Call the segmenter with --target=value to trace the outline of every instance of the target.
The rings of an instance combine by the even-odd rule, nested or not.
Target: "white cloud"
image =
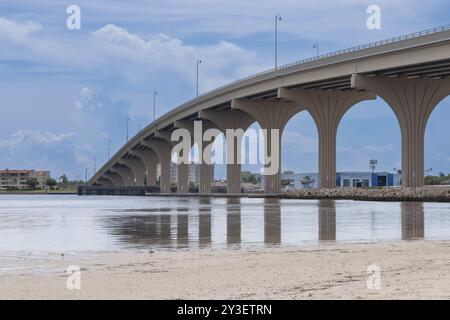
[[[283,150],[294,150],[295,152],[306,153],[314,153],[318,151],[318,141],[316,138],[305,136],[298,132],[291,131],[285,130],[282,137]]]
[[[1,17],[0,18],[0,38],[3,38],[19,44],[28,44],[30,40],[30,36],[34,33],[38,32],[42,29],[41,25],[33,22],[28,21],[21,23]]]
[[[80,173],[85,166],[88,158],[86,152],[84,158],[78,155],[83,153],[83,148],[78,145],[78,135],[72,132],[62,133],[44,132],[36,130],[25,130],[19,129],[10,138],[0,141],[0,147],[2,151],[0,154],[0,167],[14,169],[40,169],[51,170],[53,176],[58,176],[64,173],[72,174],[78,170]]]
[[[227,41],[221,41],[215,45],[195,46],[185,44],[179,39],[162,34],[146,39],[121,27],[109,24],[92,33],[91,42],[94,48],[105,57],[116,62],[115,66],[119,68],[124,72],[129,72],[130,67],[134,76],[138,73],[146,72],[159,73],[173,73],[191,82],[195,80],[195,62],[197,57],[201,58],[203,62],[199,72],[202,79],[200,84],[202,90],[209,90],[243,76],[242,70],[250,70],[252,65],[256,71],[255,60],[256,54]],[[247,69],[241,69],[244,65]]]
[[[49,132],[43,132],[32,130],[18,130],[12,135],[11,139],[7,140],[0,141],[0,147],[7,148],[11,148],[21,146],[52,146],[64,143],[72,140],[77,137],[77,133],[67,133],[57,134]]]

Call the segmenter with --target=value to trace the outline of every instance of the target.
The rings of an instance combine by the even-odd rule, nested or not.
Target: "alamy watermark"
[[[380,290],[381,288],[381,269],[379,266],[375,265],[369,265],[367,269],[367,274],[369,274],[369,275],[366,282],[368,290]]]
[[[380,6],[376,5],[370,5],[367,9],[367,14],[369,14],[369,16],[366,22],[367,28],[370,30],[377,30],[381,29],[381,10]]]
[[[202,121],[194,121],[194,131],[192,136],[190,131],[186,129],[180,128],[174,130],[171,135],[171,141],[175,143],[171,153],[175,155],[174,161],[178,164],[188,164],[192,162],[190,158],[192,146],[197,145],[199,154],[195,162],[199,163],[214,164],[260,164],[264,166],[262,173],[264,175],[273,175],[278,173],[280,168],[280,129],[258,129],[251,128],[245,131],[241,128],[233,129],[225,129],[224,140],[220,129],[211,128],[203,132],[203,128]],[[224,157],[224,151],[226,146],[226,157]]]
[[[79,266],[75,265],[71,265],[67,268],[66,272],[68,276],[66,283],[67,289],[72,290],[80,290],[81,288],[81,269]]]
[[[81,28],[81,10],[79,6],[77,5],[69,5],[66,10],[66,13],[69,14],[69,15],[66,21],[66,25],[67,29],[72,30],[80,30]]]

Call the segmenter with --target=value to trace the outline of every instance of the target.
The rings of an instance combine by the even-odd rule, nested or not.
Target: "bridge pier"
[[[129,153],[132,155],[139,157],[144,164],[146,169],[145,172],[147,179],[147,186],[156,186],[157,176],[157,171],[158,157],[156,153],[152,150],[151,149],[147,150],[131,150]]]
[[[214,140],[209,142],[203,141],[203,133],[207,130],[213,128],[217,128],[213,123],[207,120],[201,121],[201,128],[202,128],[200,137],[195,137],[194,126],[194,122],[185,120],[179,120],[174,123],[174,128],[180,128],[188,130],[191,136],[192,141],[192,145],[197,144],[199,151],[200,162],[199,183],[199,193],[204,194],[211,193],[211,184],[212,180],[211,169],[211,154],[205,154],[205,149],[212,144]]]
[[[265,141],[265,149],[266,147],[264,166],[264,189],[266,194],[277,194],[281,193],[281,140],[283,131],[286,124],[295,114],[304,110],[304,109],[293,103],[289,102],[274,100],[252,100],[236,99],[232,101],[232,109],[240,110],[248,114],[260,124],[261,128],[266,130]],[[272,150],[272,147],[276,148],[278,150]],[[277,141],[272,141],[273,137]]]
[[[114,185],[114,183],[109,179],[103,177],[99,179],[98,182],[100,184],[103,186],[108,187],[113,187]]]
[[[219,110],[215,111],[199,111],[199,117],[211,122],[221,131],[226,134],[227,129],[241,129],[245,132],[248,128],[255,120],[251,118],[248,114],[238,110],[230,111]],[[241,146],[242,140],[235,136],[232,150],[227,142],[227,193],[233,194],[234,193],[241,193]],[[232,160],[229,156],[230,152],[234,154],[234,158]]]
[[[347,110],[359,102],[371,99],[375,99],[375,95],[364,92],[344,91],[326,91],[313,89],[309,90],[301,89],[289,89],[281,88],[279,90],[278,97],[292,101],[305,108],[310,113],[314,120],[318,131],[319,143],[319,188],[336,188],[336,139],[337,131],[340,121]]]
[[[145,175],[146,169],[145,164],[139,159],[120,159],[118,162],[123,165],[128,166],[126,167],[130,168],[133,173],[135,178],[135,182],[134,185],[137,186],[144,186]]]
[[[118,174],[110,170],[105,174],[103,174],[103,178],[104,177],[112,182],[114,186],[125,186],[125,184],[121,176]]]
[[[135,179],[134,174],[131,169],[126,166],[120,166],[116,165],[111,168],[111,171],[117,173],[122,179],[125,187],[126,186],[133,186],[134,184]]]
[[[187,193],[189,185],[188,172],[188,164],[186,160],[188,157],[188,155],[184,155],[182,153],[177,155],[186,159],[178,164],[176,168],[177,182],[177,193]],[[172,156],[173,147],[177,142],[171,141],[171,133],[168,131],[161,131],[159,130],[155,132],[155,137],[164,140],[170,147],[170,152],[169,171],[170,169],[170,164]]]
[[[157,154],[161,168],[160,185],[160,193],[170,193],[171,182],[170,179],[170,170],[171,156],[172,146],[164,140],[142,140],[141,144],[151,149]]]
[[[354,74],[351,80],[351,85],[353,88],[362,89],[375,93],[388,103],[396,115],[401,129],[402,153],[402,187],[422,187],[424,184],[424,140],[426,125],[431,113],[438,103],[450,94],[450,80],[426,79],[412,79],[405,77],[397,77],[393,78],[382,76],[367,77],[362,75]]]

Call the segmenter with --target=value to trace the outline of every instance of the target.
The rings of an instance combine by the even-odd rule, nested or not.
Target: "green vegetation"
[[[49,178],[47,179],[45,184],[50,188],[54,188],[57,184],[56,180],[52,178]]]
[[[444,173],[440,173],[439,176],[429,176],[429,175],[425,177],[425,185],[449,185],[450,183],[450,174],[447,175],[447,177]]]
[[[31,177],[33,178],[28,178],[26,182],[26,183],[30,189],[34,190],[39,184],[39,183],[37,179],[38,178]]]

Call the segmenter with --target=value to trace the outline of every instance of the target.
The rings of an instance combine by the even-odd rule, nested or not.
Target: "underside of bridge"
[[[103,186],[120,185],[130,186],[157,185],[157,165],[160,165],[160,190],[164,193],[170,192],[170,164],[175,143],[171,139],[172,131],[182,128],[188,131],[193,141],[191,146],[196,142],[203,160],[200,172],[199,193],[211,193],[210,147],[213,141],[201,141],[199,137],[195,137],[194,121],[202,120],[203,132],[209,129],[215,129],[225,134],[229,129],[246,131],[252,123],[256,122],[267,131],[265,146],[266,156],[279,163],[274,171],[266,164],[264,169],[265,181],[264,189],[266,193],[276,194],[281,192],[281,139],[284,127],[293,116],[303,110],[310,113],[316,125],[319,139],[319,187],[333,189],[336,185],[336,135],[339,124],[346,111],[359,102],[381,97],[395,113],[401,130],[402,182],[403,187],[419,187],[424,185],[424,139],[426,124],[431,113],[438,103],[450,94],[450,30],[445,30],[435,35],[431,33],[417,38],[427,45],[410,45],[414,38],[405,38],[405,48],[401,48],[402,41],[384,44],[376,55],[367,54],[362,58],[350,58],[337,61],[335,57],[325,58],[323,64],[314,65],[309,69],[300,65],[294,68],[292,72],[275,70],[263,76],[263,80],[250,83],[242,80],[242,87],[232,83],[229,89],[203,100],[193,100],[192,105],[188,103],[173,116],[169,115],[162,121],[152,124],[141,132],[96,174],[91,182]],[[232,193],[241,193],[241,164],[240,154],[242,139],[236,138],[227,153],[234,155],[227,159],[227,192]],[[177,191],[183,193],[188,192],[188,173],[186,164],[179,164],[177,168]],[[178,157],[187,159],[187,154],[178,154]],[[276,129],[278,136],[269,134]],[[436,42],[437,36],[442,37],[441,42]],[[388,46],[395,46],[391,53]],[[327,59],[335,59],[327,65]]]

